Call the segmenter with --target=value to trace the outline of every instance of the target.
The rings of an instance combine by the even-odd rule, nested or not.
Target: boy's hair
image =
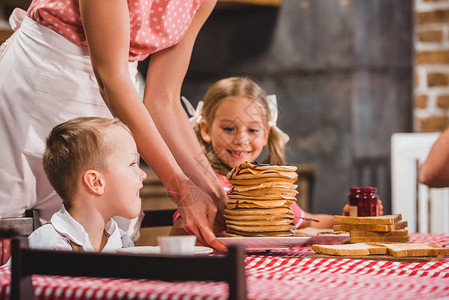
[[[43,166],[47,176],[51,184],[63,201],[68,210],[73,196],[77,191],[78,183],[84,171],[91,169],[100,170],[107,170],[107,159],[112,151],[114,142],[111,136],[108,132],[113,125],[122,127],[129,132],[129,129],[117,119],[94,117],[79,117],[62,123],[53,128],[48,137],[46,143],[46,148],[43,155]]]
[[[259,107],[266,125],[268,127],[269,108],[267,96],[265,92],[256,82],[249,78],[245,77],[230,77],[218,81],[211,86],[205,94],[203,107],[201,113],[202,118],[211,125],[215,117],[215,113],[222,100],[228,97],[244,97],[254,101]],[[281,136],[276,127],[272,127],[268,139],[268,156],[264,163],[275,164],[285,164],[285,146],[282,142]],[[219,160],[215,154],[211,143],[207,143],[202,139],[200,125],[196,124],[194,129],[202,147],[209,161],[214,169],[221,174],[225,175],[232,169]]]

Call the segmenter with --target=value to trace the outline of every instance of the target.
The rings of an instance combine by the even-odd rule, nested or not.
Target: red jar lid
[[[368,186],[364,187],[350,187],[349,189],[351,194],[354,193],[375,193],[377,192],[377,188],[375,187],[371,187]]]
[[[377,192],[377,188],[373,187],[364,187],[360,190],[363,192],[368,192],[375,193]]]
[[[361,187],[350,187],[349,189],[350,193],[355,193],[360,192]]]

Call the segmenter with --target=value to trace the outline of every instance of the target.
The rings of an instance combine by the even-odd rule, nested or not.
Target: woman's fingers
[[[215,235],[212,231],[209,225],[205,222],[199,219],[194,223],[188,223],[186,222],[185,226],[185,230],[195,235],[200,243],[205,246],[209,246],[218,251],[225,251],[226,247],[221,243],[217,240]]]
[[[217,212],[217,208],[210,197],[195,186],[193,185],[188,185],[186,190],[183,190],[183,196],[181,194],[178,208],[183,218],[184,222],[185,230],[195,235],[200,243],[206,246],[208,246],[218,251],[222,251],[227,250],[225,246],[217,240],[212,228],[215,228],[215,224]],[[222,232],[222,226],[218,226],[217,229]],[[186,206],[181,205],[186,203],[190,204]]]

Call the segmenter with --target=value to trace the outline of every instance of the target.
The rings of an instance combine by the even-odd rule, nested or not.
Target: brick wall
[[[415,57],[414,98],[415,102],[414,117],[414,130],[421,132],[442,131],[449,126],[449,0],[415,0],[415,35],[414,39]]]

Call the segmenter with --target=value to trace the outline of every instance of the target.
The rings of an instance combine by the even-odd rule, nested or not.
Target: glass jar
[[[350,187],[350,194],[348,198],[350,207],[349,216],[359,216],[357,217],[366,216],[376,216],[380,214],[378,214],[377,203],[378,201],[377,188],[373,187]]]

